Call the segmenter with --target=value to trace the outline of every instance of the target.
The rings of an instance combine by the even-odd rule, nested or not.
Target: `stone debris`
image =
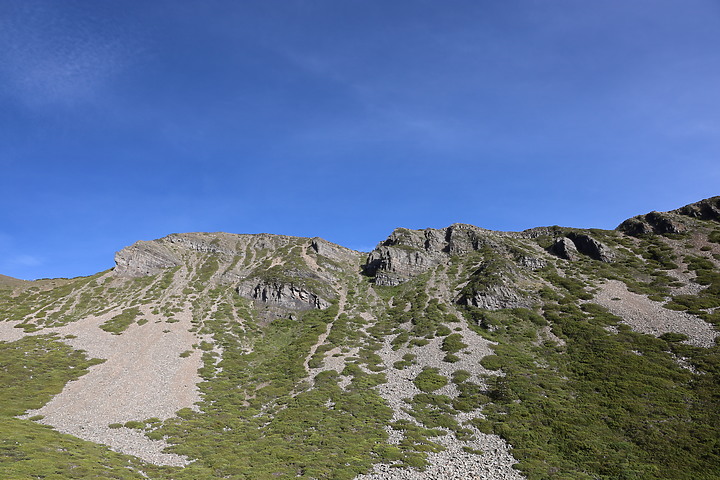
[[[682,333],[689,337],[688,343],[695,346],[707,348],[714,345],[714,339],[719,333],[713,329],[712,325],[693,315],[683,312],[666,309],[661,302],[654,301],[645,296],[628,291],[625,284],[616,280],[609,280],[599,286],[599,291],[592,301],[607,308],[613,314],[622,318],[624,322],[637,332],[658,336],[668,332]]]
[[[62,327],[45,329],[33,334],[58,333],[63,341],[75,348],[85,350],[90,358],[106,359],[104,363],[91,367],[88,373],[76,380],[68,383],[63,390],[40,409],[27,412],[25,419],[39,414],[44,416],[40,423],[50,425],[60,432],[70,434],[82,439],[106,445],[115,451],[136,456],[150,463],[180,466],[187,464],[186,457],[162,452],[168,446],[165,442],[149,440],[142,431],[125,428],[111,429],[109,424],[157,418],[163,420],[174,417],[177,410],[192,407],[201,400],[197,385],[201,380],[197,372],[202,363],[200,351],[192,348],[203,339],[188,330],[192,329],[190,307],[174,315],[178,322],[170,323],[163,322],[143,308],[143,317],[150,321],[143,325],[133,324],[119,336],[102,330],[98,327],[118,312],[114,311],[98,317],[89,317]],[[1,339],[5,340],[6,322],[1,322]],[[190,356],[181,359],[180,354],[186,351],[193,351]],[[62,338],[70,334],[77,338]]]
[[[430,438],[435,442],[444,446],[447,450],[427,454],[428,467],[424,472],[413,468],[400,468],[386,464],[375,464],[371,473],[356,476],[354,480],[392,480],[396,479],[419,480],[423,479],[454,480],[479,479],[488,480],[520,480],[525,477],[511,467],[518,462],[512,457],[511,448],[502,438],[496,435],[482,433],[467,425],[473,432],[473,441],[460,441],[450,431],[446,435]],[[479,373],[494,375],[498,373],[486,370],[478,364],[482,357],[493,353],[492,343],[473,332],[463,323],[457,325],[468,347],[459,353],[460,361],[453,363],[443,362],[445,353],[440,349],[442,338],[435,338],[425,346],[392,350],[389,338],[378,352],[386,368],[387,382],[378,386],[377,390],[393,410],[393,421],[403,419],[416,423],[415,419],[405,411],[409,406],[405,401],[422,392],[413,384],[413,379],[427,366],[438,368],[440,374],[450,379],[455,370],[466,370],[474,373],[470,380],[482,385],[483,380],[478,377]],[[400,370],[393,367],[394,363],[401,360],[407,352],[416,355],[415,364]],[[433,393],[457,397],[458,391],[452,382]],[[389,428],[389,442],[397,444],[402,440],[402,433]],[[461,422],[477,416],[482,416],[480,412],[457,415]],[[480,455],[464,451],[463,446],[482,451]]]

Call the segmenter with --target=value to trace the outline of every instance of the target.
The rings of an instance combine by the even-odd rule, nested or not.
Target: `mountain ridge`
[[[460,223],[441,229],[396,229],[370,252],[358,252],[321,239],[268,234],[182,233],[132,244],[116,253],[116,268],[87,277],[0,284],[0,370],[9,402],[0,400],[0,432],[12,460],[0,459],[0,475],[11,479],[60,473],[65,478],[322,478],[368,480],[392,479],[679,478],[713,478],[720,469],[720,422],[715,383],[720,376],[716,326],[720,323],[720,197],[713,197],[667,212],[652,212],[627,219],[614,230],[538,227],[518,232],[498,232]]]

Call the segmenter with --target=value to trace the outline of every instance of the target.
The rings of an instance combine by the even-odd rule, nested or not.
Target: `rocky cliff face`
[[[429,229],[414,231],[406,229],[397,229],[369,254],[364,269],[365,273],[373,277],[376,284],[386,286],[396,286],[415,278],[438,266],[451,266],[456,259],[463,257],[477,260],[465,266],[470,274],[469,279],[452,301],[491,310],[506,308],[527,307],[537,303],[536,287],[544,282],[534,273],[547,266],[553,254],[567,260],[574,260],[582,254],[604,262],[611,262],[615,258],[612,249],[587,234],[571,231],[545,251],[536,242],[536,238],[557,234],[552,228],[537,228],[521,232],[495,232],[464,224],[456,224],[441,230]]]
[[[498,247],[502,242],[503,232],[495,232],[464,224],[455,224],[444,229],[428,229],[415,231],[402,228],[396,229],[386,240],[382,242],[369,254],[364,269],[367,274],[374,276],[376,284],[389,286],[398,285],[438,265],[447,263],[451,257],[460,255],[486,247]]]
[[[265,304],[291,310],[324,309],[330,306],[330,302],[311,291],[307,287],[298,286],[291,282],[287,283],[278,281],[261,281],[257,283],[248,283],[242,284],[237,287],[238,294],[242,296]]]
[[[590,257],[596,260],[608,263],[613,261],[615,257],[614,253],[608,246],[586,234],[575,232],[570,232],[567,237],[575,244],[577,251]]]
[[[665,213],[661,212],[650,212],[650,213],[633,217],[625,221],[618,226],[619,230],[629,235],[636,236],[652,234],[679,233],[686,231],[685,221],[680,214],[669,212]]]
[[[548,251],[565,260],[573,261],[579,258],[579,252],[574,242],[570,238],[566,237],[557,238]]]
[[[182,263],[180,259],[172,250],[162,243],[157,241],[138,241],[138,242],[116,253],[115,258],[115,267],[114,271],[118,276],[139,277],[157,274],[166,269],[178,266]]]

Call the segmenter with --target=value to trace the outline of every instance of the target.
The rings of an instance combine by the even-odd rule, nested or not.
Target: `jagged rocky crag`
[[[367,255],[319,239],[264,234],[188,233],[135,243],[115,254],[115,269],[85,278],[26,282],[0,276],[0,331],[6,399],[0,399],[0,478],[154,478],[511,479],[720,478],[717,325],[720,319],[720,196],[668,212],[653,212],[628,219],[614,231],[543,227],[517,232],[497,232],[459,223],[443,229],[396,230]]]

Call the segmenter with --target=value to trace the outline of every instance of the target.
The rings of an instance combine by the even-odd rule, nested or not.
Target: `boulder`
[[[566,260],[573,261],[577,259],[579,255],[578,249],[573,241],[566,237],[563,237],[556,239],[555,243],[550,247],[549,252],[561,258]]]
[[[602,243],[586,234],[574,232],[570,232],[567,236],[575,245],[579,252],[592,258],[604,262],[611,262],[614,260],[615,256],[614,252],[608,247]]]

